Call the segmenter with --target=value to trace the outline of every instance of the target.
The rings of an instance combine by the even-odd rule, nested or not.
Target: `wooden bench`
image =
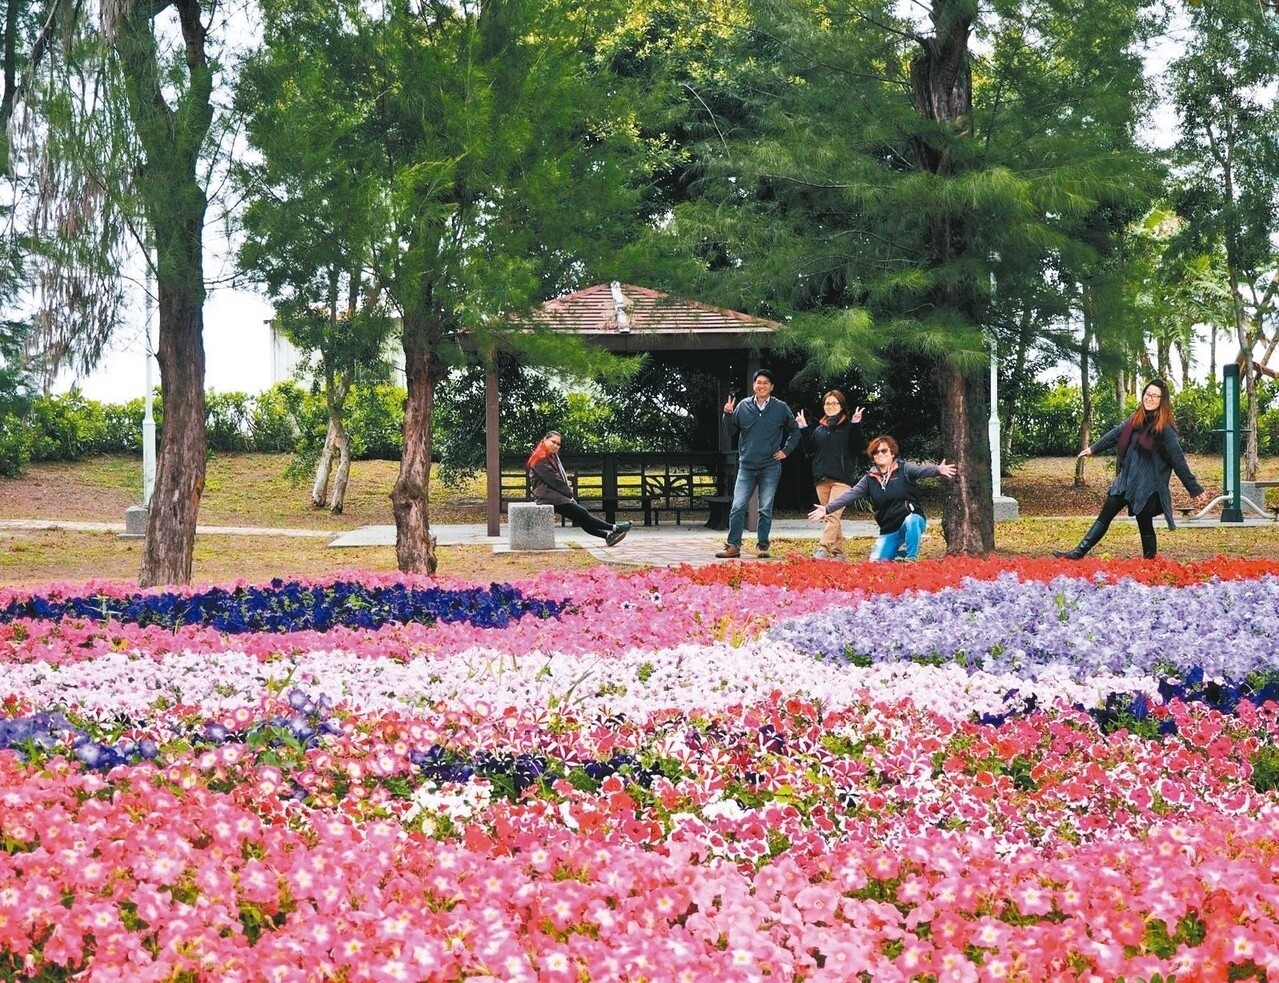
[[[720,455],[690,453],[624,453],[608,455],[563,455],[561,459],[575,499],[588,509],[602,513],[606,521],[614,522],[619,513],[636,513],[646,526],[660,524],[663,516],[674,516],[676,525],[681,525],[685,515],[691,512],[710,511],[719,488]],[[523,457],[504,456],[501,461],[500,496],[502,506],[532,499],[530,478]]]

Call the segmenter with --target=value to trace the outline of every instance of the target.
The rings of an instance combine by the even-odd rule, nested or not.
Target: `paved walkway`
[[[697,565],[716,561],[714,554],[725,542],[725,532],[709,529],[700,524],[678,525],[668,524],[647,527],[636,524],[622,542],[613,548],[606,547],[601,539],[590,536],[573,526],[555,526],[557,551],[579,546],[605,562],[630,565],[675,565],[686,563]],[[438,545],[490,545],[496,553],[508,551],[506,534],[489,538],[485,524],[469,525],[431,525]],[[336,548],[366,546],[395,545],[395,526],[366,526],[339,536],[330,545]],[[780,519],[773,522],[771,539],[810,539],[814,548],[820,533],[820,525],[803,519]],[[865,542],[857,544],[858,551],[869,550],[869,540],[878,534],[874,522],[868,520],[844,520],[845,536],[864,538]],[[753,532],[744,536],[743,558],[755,560]]]

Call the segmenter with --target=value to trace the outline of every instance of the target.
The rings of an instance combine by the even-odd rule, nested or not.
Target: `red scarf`
[[[1155,435],[1152,417],[1148,414],[1141,427],[1134,427],[1131,419],[1125,424],[1118,438],[1117,451],[1117,459],[1121,466],[1133,436],[1136,435],[1138,446],[1148,454],[1153,452]]]

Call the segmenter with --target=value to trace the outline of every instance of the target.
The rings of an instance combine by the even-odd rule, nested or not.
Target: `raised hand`
[[[852,423],[860,423],[864,412],[864,407],[858,406],[850,418]]]
[[[953,464],[948,464],[943,458],[938,466],[938,470],[941,475],[947,478],[954,478],[957,473],[957,466]]]
[[[804,411],[801,409],[796,415],[795,419],[797,424],[800,428],[806,428],[808,425],[805,416]]]
[[[727,400],[724,406],[724,413],[729,414],[733,413],[735,407],[736,401],[734,397],[730,395]]]

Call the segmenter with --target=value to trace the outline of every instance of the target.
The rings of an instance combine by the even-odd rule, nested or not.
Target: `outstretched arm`
[[[808,515],[809,521],[819,521],[829,514],[845,507],[853,502],[869,497],[869,477],[863,476],[850,490],[830,501],[826,505],[816,504]]]

